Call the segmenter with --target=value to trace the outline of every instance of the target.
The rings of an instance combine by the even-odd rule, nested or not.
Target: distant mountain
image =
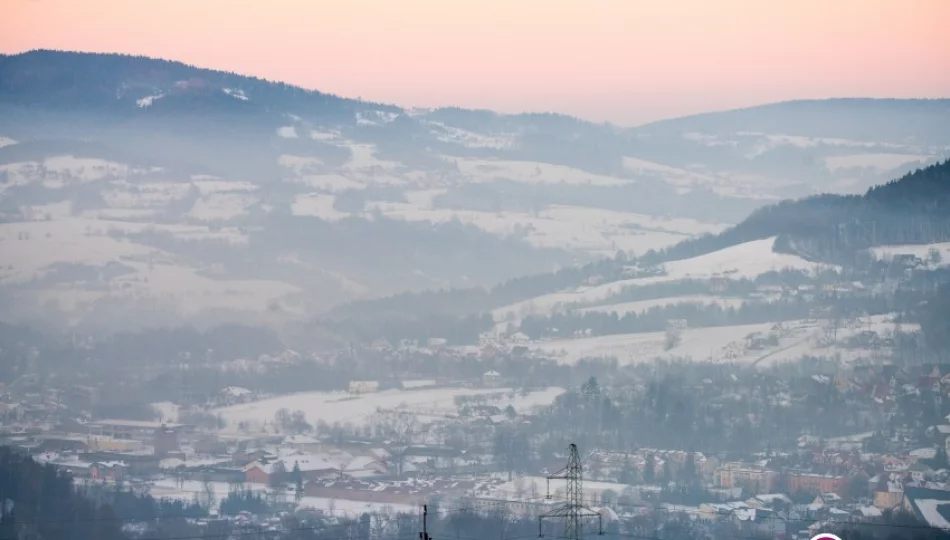
[[[73,111],[81,110],[130,115],[147,113],[151,116],[166,113],[252,113],[271,112],[315,115],[340,121],[351,119],[357,111],[370,107],[379,110],[399,112],[398,108],[366,103],[276,82],[220,71],[198,68],[179,62],[137,56],[38,50],[16,55],[0,55],[0,92],[4,103]]]
[[[659,121],[638,127],[634,131],[645,136],[680,135],[684,133],[739,134],[780,134],[802,138],[839,140],[844,145],[846,140],[899,144],[949,145],[950,138],[950,99],[887,99],[841,98],[822,100],[797,100],[727,111],[707,113]]]
[[[770,203],[820,193],[854,194],[950,155],[945,101],[837,100],[785,104],[685,118],[633,128],[597,124],[558,114],[532,113],[509,115],[456,108],[417,110],[341,97],[280,83],[158,59],[110,54],[35,51],[0,57],[0,318],[113,329],[180,321],[265,323],[280,326],[306,321],[348,301],[422,290],[469,288],[480,304],[519,297],[521,282],[498,287],[489,299],[477,291],[512,279],[567,268],[557,276],[525,286],[537,294],[572,281],[576,268],[618,254],[657,252],[706,233],[717,234]]]

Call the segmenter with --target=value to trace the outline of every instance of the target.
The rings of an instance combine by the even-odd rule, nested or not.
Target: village
[[[502,507],[511,515],[532,519],[563,501],[564,485],[545,477],[560,468],[564,453],[544,453],[533,428],[558,419],[572,400],[596,392],[608,395],[635,383],[637,376],[613,388],[524,387],[524,382],[491,368],[473,380],[404,380],[397,385],[369,379],[351,381],[345,390],[320,395],[258,396],[249,389],[227,387],[202,422],[181,421],[108,419],[78,420],[41,393],[20,392],[21,402],[3,407],[3,443],[28,451],[38,462],[51,464],[72,474],[78,484],[140,491],[156,498],[195,502],[214,518],[234,518],[236,505],[224,503],[238,494],[259,497],[267,507],[258,520],[278,511],[307,512],[328,518],[413,513],[423,504],[488,513]],[[855,428],[832,435],[797,433],[791,446],[779,442],[753,452],[651,447],[601,448],[599,441],[581,438],[584,471],[583,498],[615,531],[637,530],[669,520],[684,521],[697,530],[736,530],[755,537],[804,538],[835,523],[876,524],[905,513],[932,527],[950,527],[939,506],[950,503],[950,417],[949,413],[950,373],[941,373],[939,366],[855,365],[844,374],[803,376],[769,396],[779,410],[805,406],[824,392],[841,396]],[[759,399],[754,373],[734,371],[725,375],[752,400]],[[755,426],[776,421],[762,410],[726,420],[726,427],[749,420]],[[706,379],[706,391],[730,400],[731,388]],[[523,343],[507,344],[503,354],[524,357]],[[347,421],[328,422],[330,410],[350,413]],[[522,444],[521,450],[505,451],[504,444]],[[386,354],[408,355],[407,349],[393,349]]]

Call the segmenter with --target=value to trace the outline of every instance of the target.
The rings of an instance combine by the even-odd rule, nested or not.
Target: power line
[[[889,524],[849,520],[800,518],[792,519],[784,518],[770,510],[770,515],[760,517],[761,521],[810,524],[826,522],[830,525],[866,528],[888,528],[902,530],[933,530],[950,532],[950,527],[938,527],[925,524]],[[120,523],[143,523],[182,519],[178,516],[164,516],[153,518],[103,518],[79,520],[41,520],[17,521],[16,523],[25,525],[99,523],[111,522]],[[681,514],[703,516],[704,512],[697,508],[668,507],[614,502],[603,506],[668,514]],[[489,503],[499,506],[518,504],[541,505],[541,503],[508,499],[496,499],[474,498],[481,504]],[[458,513],[469,513],[477,510],[470,506],[453,506],[447,507],[439,505],[437,515],[448,515]],[[340,527],[352,527],[354,523],[339,523],[325,526],[288,530],[284,532],[294,532],[294,530],[324,530]],[[390,523],[421,519],[417,516],[407,515],[389,518]],[[582,508],[595,512],[595,511],[579,503],[605,504],[592,499],[586,499],[581,497],[576,500]],[[188,540],[192,538],[209,538],[207,535],[198,537],[141,539],[139,540]],[[742,509],[732,509],[727,512],[716,513],[717,517],[733,516]],[[481,539],[468,539],[454,535],[460,540],[483,540]],[[565,537],[565,540],[574,540],[574,537]],[[553,475],[555,479],[561,479],[558,475]],[[553,517],[565,517],[561,514]],[[325,540],[339,540],[334,538]]]
[[[569,540],[580,540],[582,533],[581,517],[597,516],[599,520],[599,534],[603,534],[602,519],[601,514],[583,505],[582,468],[578,450],[576,444],[572,443],[569,446],[569,453],[568,464],[560,471],[547,477],[548,487],[547,496],[550,500],[550,479],[563,479],[567,481],[566,495],[567,500],[562,506],[539,515],[539,536],[542,536],[542,523],[545,518],[560,518],[564,520],[564,536]]]

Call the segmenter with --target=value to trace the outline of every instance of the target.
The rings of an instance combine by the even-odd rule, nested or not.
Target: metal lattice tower
[[[603,534],[602,517],[600,513],[593,510],[583,504],[582,467],[577,446],[572,443],[569,447],[569,454],[568,463],[563,469],[547,477],[547,498],[550,499],[550,480],[566,480],[566,501],[563,505],[544,513],[539,516],[539,536],[543,536],[542,523],[544,519],[556,518],[564,520],[564,540],[580,540],[582,536],[582,518],[598,517],[599,530],[598,534]]]

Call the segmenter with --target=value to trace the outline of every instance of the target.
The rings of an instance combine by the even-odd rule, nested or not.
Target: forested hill
[[[793,201],[786,201],[759,209],[741,223],[717,235],[708,235],[683,242],[663,251],[649,253],[644,257],[648,262],[657,263],[697,256],[740,243],[777,236],[776,250],[800,255],[812,260],[850,263],[868,247],[899,244],[925,244],[950,240],[950,160],[909,173],[901,178],[870,189],[864,194],[851,196],[821,195]]]

